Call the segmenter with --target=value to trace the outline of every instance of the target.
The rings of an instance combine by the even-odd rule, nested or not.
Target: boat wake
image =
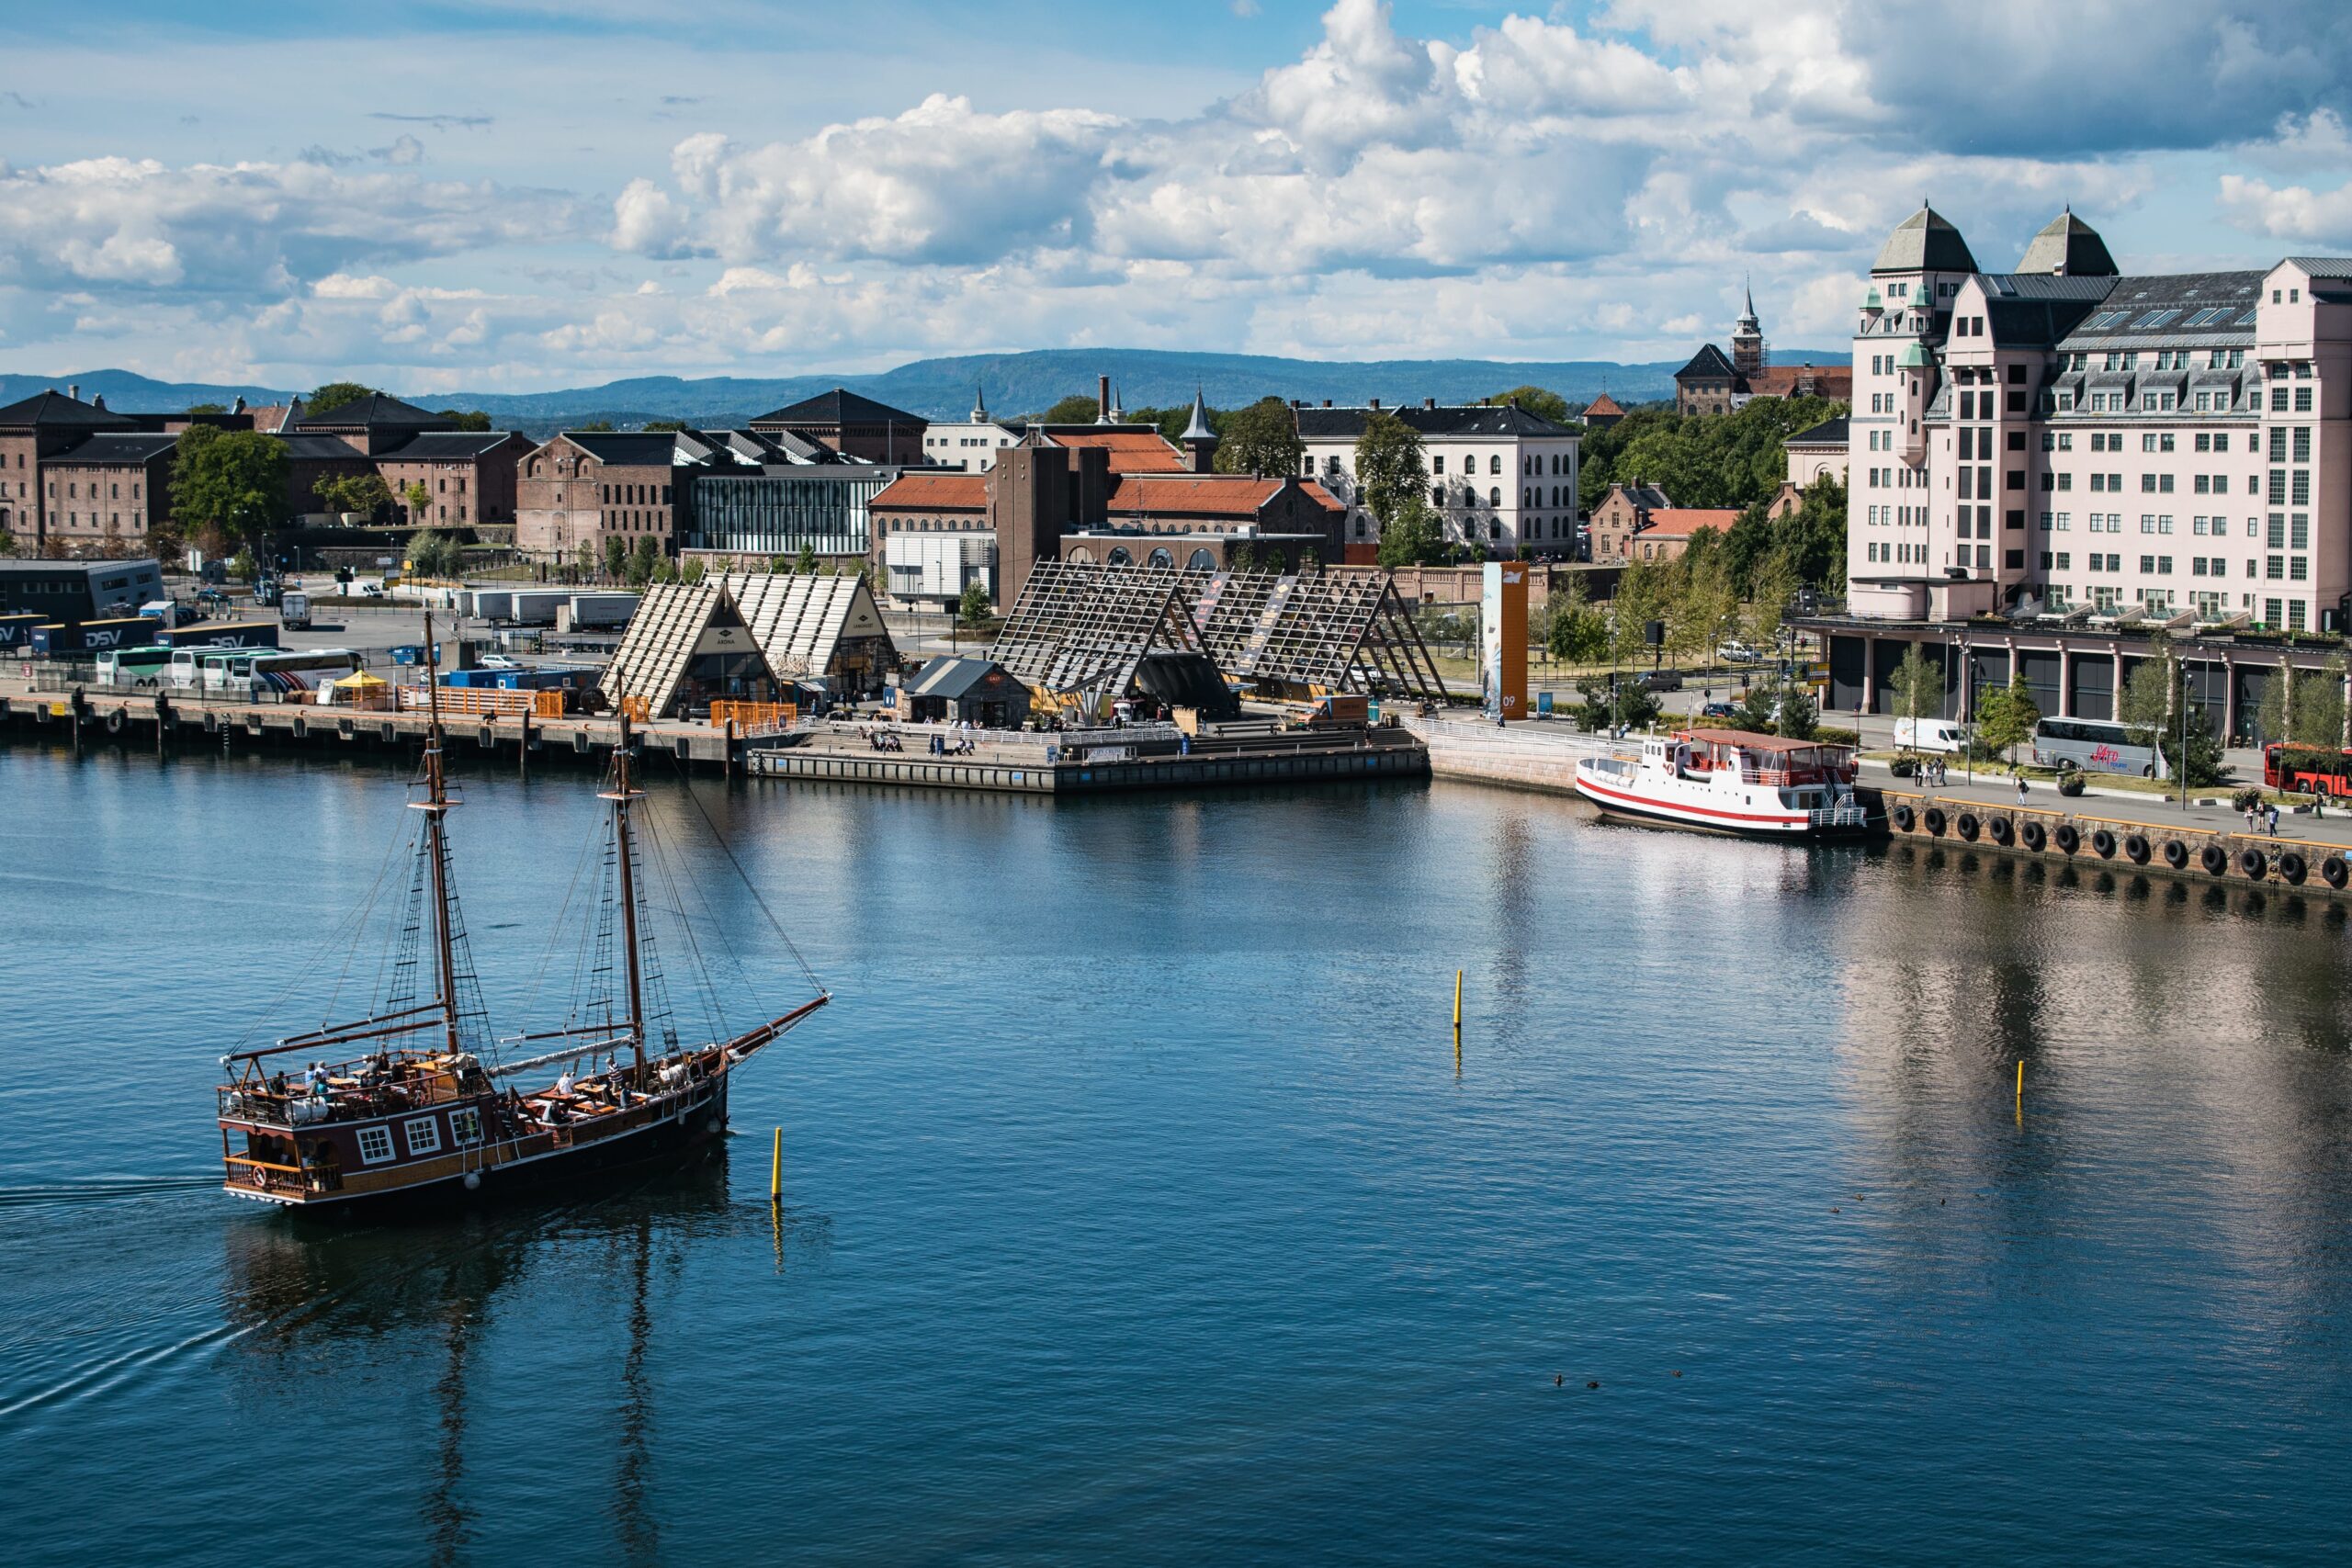
[[[141,1199],[188,1191],[218,1190],[220,1182],[217,1173],[185,1176],[105,1178],[20,1187],[0,1187],[0,1210],[69,1206]]]

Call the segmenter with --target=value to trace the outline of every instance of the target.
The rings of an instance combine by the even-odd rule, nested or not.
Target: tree
[[[609,419],[598,419],[582,423],[568,428],[585,433],[608,433],[613,431],[615,427]]]
[[[812,545],[804,544],[797,552],[794,570],[797,574],[813,576],[817,573],[818,555]]]
[[[408,510],[407,522],[415,525],[421,525],[430,520],[432,493],[420,479],[411,483],[400,492],[399,498]]]
[[[1422,444],[1419,434],[1393,414],[1385,411],[1370,414],[1354,446],[1354,461],[1360,496],[1384,532],[1408,495],[1426,496],[1428,481]]]
[[[692,428],[686,422],[680,420],[652,420],[645,423],[641,429],[648,433],[674,433],[688,430]]]
[[[1789,552],[1777,548],[1766,555],[1751,572],[1748,599],[1742,626],[1749,643],[1760,651],[1777,648],[1788,610],[1803,583]]]
[[[1586,677],[1577,682],[1578,690],[1586,698],[1584,717],[1589,728],[1622,725],[1629,728],[1641,728],[1654,722],[1661,711],[1660,701],[1635,678],[1628,676],[1603,675]]]
[[[2030,738],[2042,715],[2033,699],[2022,671],[2018,671],[2007,686],[1985,696],[1977,716],[1977,730],[1983,744],[1991,751],[2007,754],[2013,764],[2015,748]]]
[[[680,572],[680,580],[688,584],[696,584],[703,581],[706,571],[705,560],[698,556],[686,560]]]
[[[2289,672],[2283,670],[2272,675],[2267,683],[2257,710],[2264,737],[2299,746],[2333,750],[2340,748],[2344,715],[2341,665],[2337,660],[2330,670],[2292,671],[2290,689]]]
[[[450,535],[426,529],[413,533],[404,552],[409,572],[414,576],[425,578],[447,578],[459,575],[462,570],[462,553]]]
[[[1942,670],[1926,657],[1921,646],[1914,644],[1893,672],[1890,681],[1896,716],[1916,721],[1921,718],[1938,716],[1941,713],[1945,690]]]
[[[371,518],[392,502],[391,492],[379,475],[370,473],[362,475],[329,475],[321,477],[313,485],[313,494],[332,512],[362,513]]]
[[[1666,607],[1666,588],[1657,562],[1635,559],[1623,569],[1611,606],[1610,654],[1620,663],[1644,662],[1649,648],[1646,630],[1649,622],[1662,617]]]
[[[2176,714],[2174,694],[2178,680],[2177,666],[2171,656],[2169,636],[2159,630],[2151,635],[2149,656],[2139,662],[2127,677],[2116,702],[2116,716],[2136,744],[2148,745],[2173,725]]]
[[[779,554],[772,558],[769,564],[769,570],[774,573],[782,574],[791,574],[795,571],[796,562],[794,558]]]
[[[976,628],[985,621],[991,608],[990,596],[985,584],[976,581],[965,587],[955,606],[953,619],[965,626]]]
[[[1609,648],[1609,626],[1607,617],[1589,604],[1581,572],[1571,576],[1567,587],[1550,595],[1544,642],[1552,657],[1568,664],[1593,664],[1606,657]]]
[[[1679,653],[1709,654],[1732,633],[1739,607],[1731,581],[1721,534],[1704,527],[1694,532],[1677,567],[1677,582],[1669,615],[1669,646]]]
[[[652,580],[661,553],[650,535],[640,535],[628,558],[628,576],[632,584],[641,588]]]
[[[487,433],[492,428],[490,414],[478,411],[462,411],[452,409],[438,411],[436,417],[446,422],[442,428],[459,431]]]
[[[316,388],[304,401],[306,416],[317,416],[376,394],[379,389],[351,381],[334,381]]]
[[[1482,400],[1491,406],[1512,404],[1526,412],[1556,423],[1568,424],[1577,423],[1563,397],[1547,389],[1524,384],[1510,391],[1491,396]]]
[[[680,579],[675,562],[666,556],[660,556],[655,561],[650,580],[651,582],[667,584],[675,582]]]
[[[1226,421],[1214,463],[1217,472],[1278,476],[1299,474],[1305,452],[1293,411],[1281,399],[1269,396],[1236,412]]]
[[[616,581],[622,578],[627,570],[629,556],[628,541],[618,534],[608,534],[604,537],[602,552],[605,576]]]
[[[186,412],[188,415],[215,415],[224,413],[228,412],[224,405],[215,402],[198,402],[190,405]]]
[[[1417,487],[1404,497],[1393,519],[1383,525],[1377,557],[1380,565],[1392,570],[1407,566],[1434,564],[1444,560],[1450,553],[1440,524],[1425,495]]]
[[[1759,733],[1776,734],[1787,739],[1812,739],[1818,729],[1818,708],[1809,688],[1803,682],[1771,675],[1750,685],[1733,720],[1736,728]]]
[[[1047,424],[1065,424],[1091,423],[1096,420],[1101,411],[1097,397],[1093,394],[1073,394],[1058,400],[1039,417],[1039,422]]]
[[[229,432],[211,425],[189,425],[178,437],[173,468],[173,503],[175,522],[218,533],[225,541],[256,537],[283,525],[291,514],[288,500],[288,460],[285,445],[269,435],[249,431]]]
[[[13,533],[0,529],[0,558],[17,558],[21,553],[20,547]]]

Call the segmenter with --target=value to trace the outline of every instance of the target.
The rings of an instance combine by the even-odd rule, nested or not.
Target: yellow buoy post
[[[780,1203],[781,1194],[781,1126],[775,1128],[772,1158],[771,1185],[771,1203]]]

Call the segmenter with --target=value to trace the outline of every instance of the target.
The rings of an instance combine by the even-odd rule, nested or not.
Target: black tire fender
[[[1924,813],[1923,822],[1930,835],[1941,836],[1947,828],[1947,818],[1941,807],[1930,806]]]
[[[1917,817],[1913,809],[1908,804],[1897,804],[1892,814],[1894,822],[1899,830],[1907,833],[1912,830]]]
[[[2242,874],[2250,880],[2260,881],[2267,875],[2268,865],[2267,858],[2261,852],[2248,847],[2237,855],[2237,865]]]
[[[1989,835],[1996,844],[2006,847],[2011,843],[2015,833],[2014,820],[2007,817],[1997,817],[1991,819],[1988,825]]]
[[[2102,858],[2111,859],[2117,851],[2117,840],[2115,835],[2109,829],[2102,828],[2094,831],[2091,838],[2092,848]]]
[[[2331,854],[2321,863],[2320,872],[2322,878],[2331,888],[2343,889],[2348,881],[2352,881],[2352,865],[2348,865],[2344,857]]]
[[[2062,823],[2053,830],[2052,840],[2062,852],[2071,856],[2078,851],[2081,841],[2080,831],[2071,823]]]
[[[2278,863],[2278,875],[2291,886],[2300,886],[2304,882],[2308,874],[2308,863],[2300,852],[2289,851],[2281,853]]]
[[[1959,814],[1954,822],[1955,830],[1963,840],[1972,842],[1976,840],[1981,829],[1981,823],[1973,812],[1963,811]]]
[[[2133,863],[2144,865],[2148,862],[2151,852],[2150,842],[2143,834],[2133,832],[2126,836],[2123,845],[2125,854]]]
[[[2049,836],[2042,824],[2038,821],[2029,819],[2019,829],[2019,836],[2025,847],[2030,851],[2036,853],[2043,852]]]
[[[2210,875],[2221,876],[2226,871],[2228,863],[2228,853],[2217,843],[2209,843],[2199,852],[2199,863],[2201,869]]]
[[[2176,870],[2185,868],[2188,859],[2188,847],[2178,839],[2171,839],[2165,841],[2162,850],[2163,858],[2168,866]]]

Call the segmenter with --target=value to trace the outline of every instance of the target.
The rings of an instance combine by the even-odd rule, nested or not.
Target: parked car
[[[481,654],[477,657],[476,668],[491,670],[514,670],[523,668],[516,660],[501,654]]]
[[[1717,650],[1720,658],[1732,662],[1754,662],[1763,657],[1758,650],[1744,641],[1735,640],[1724,643]]]
[[[1641,682],[1644,689],[1652,692],[1672,692],[1683,689],[1684,682],[1679,671],[1667,669],[1657,669],[1641,675]]]
[[[1698,711],[1701,717],[1715,719],[1729,719],[1735,717],[1738,711],[1737,705],[1730,702],[1718,700],[1704,703]]]

